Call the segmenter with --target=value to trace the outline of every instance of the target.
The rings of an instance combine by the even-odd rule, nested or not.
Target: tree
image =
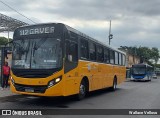
[[[4,37],[0,37],[0,45],[5,45],[8,41],[8,39]],[[10,42],[12,39],[9,39]]]
[[[138,48],[134,46],[134,47],[121,46],[120,50],[121,49],[127,51],[129,54],[134,55],[140,57],[142,63],[142,61],[145,61],[149,64],[154,65],[152,64],[157,64],[158,61],[160,57],[158,48],[154,47],[150,49],[151,48],[145,47],[141,47],[141,46]],[[156,63],[154,63],[150,60],[152,60]]]
[[[3,45],[7,43],[7,39],[4,37],[0,37],[0,45]]]
[[[155,63],[156,65],[160,57],[158,48],[154,47],[151,49],[151,56]]]
[[[160,64],[156,64],[156,67],[159,68],[160,68]]]
[[[146,47],[140,47],[136,50],[139,50],[137,52],[137,56],[138,56],[144,61],[148,62],[152,57],[151,56],[151,52],[152,52],[150,48]]]

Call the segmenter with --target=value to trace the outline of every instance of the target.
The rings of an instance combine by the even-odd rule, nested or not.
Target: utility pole
[[[113,38],[113,34],[111,34],[111,21],[110,19],[110,23],[109,32],[109,37],[108,35],[109,39],[109,46],[112,38]]]

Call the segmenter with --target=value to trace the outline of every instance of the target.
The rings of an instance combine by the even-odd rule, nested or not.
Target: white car
[[[152,78],[157,79],[157,75],[154,73],[152,76]]]

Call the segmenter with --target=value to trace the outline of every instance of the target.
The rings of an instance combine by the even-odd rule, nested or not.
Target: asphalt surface
[[[139,82],[127,81],[119,85],[118,86],[117,90],[114,92],[112,92],[107,89],[91,92],[84,100],[80,101],[76,101],[74,97],[75,96],[67,97],[49,97],[51,98],[45,97],[37,97],[21,95],[14,94],[10,93],[6,93],[7,95],[5,96],[5,92],[9,92],[9,90],[3,90],[4,97],[1,93],[0,98],[0,109],[52,109],[160,109],[160,79],[152,79],[152,81],[150,82]],[[111,116],[95,115],[90,115],[67,116],[68,115],[61,116],[59,115],[55,117],[59,117],[61,118],[65,117],[69,117],[68,118],[72,117],[76,117],[80,118],[81,117],[96,118],[100,117],[109,118],[107,117],[114,118],[116,117],[121,118],[133,118],[131,117],[138,118],[143,118],[141,117],[148,118],[159,118],[160,116],[154,115],[155,116],[150,115],[146,116],[140,115],[130,116],[132,115],[124,116],[117,116],[109,115]],[[54,117],[56,116],[45,116],[47,118]],[[26,117],[28,116],[24,116],[22,117]]]

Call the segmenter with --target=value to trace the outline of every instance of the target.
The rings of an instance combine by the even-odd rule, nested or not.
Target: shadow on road
[[[77,102],[81,102],[82,101],[77,101],[75,97],[76,96],[60,97],[39,97],[24,95],[14,95],[12,96],[2,97],[0,98],[0,102],[4,103],[7,102],[11,102],[15,104],[15,103],[20,106],[28,106],[27,108],[29,108],[29,106],[32,106],[31,108],[33,108],[33,105],[35,109],[35,107],[37,108],[41,107],[46,108],[69,108],[70,104]],[[99,96],[103,96],[102,95],[111,93],[112,92],[108,89],[101,89],[103,90],[99,90],[92,92],[89,93],[84,100],[86,99],[90,99],[95,98]],[[117,90],[112,93],[120,91],[122,89],[117,88]]]

